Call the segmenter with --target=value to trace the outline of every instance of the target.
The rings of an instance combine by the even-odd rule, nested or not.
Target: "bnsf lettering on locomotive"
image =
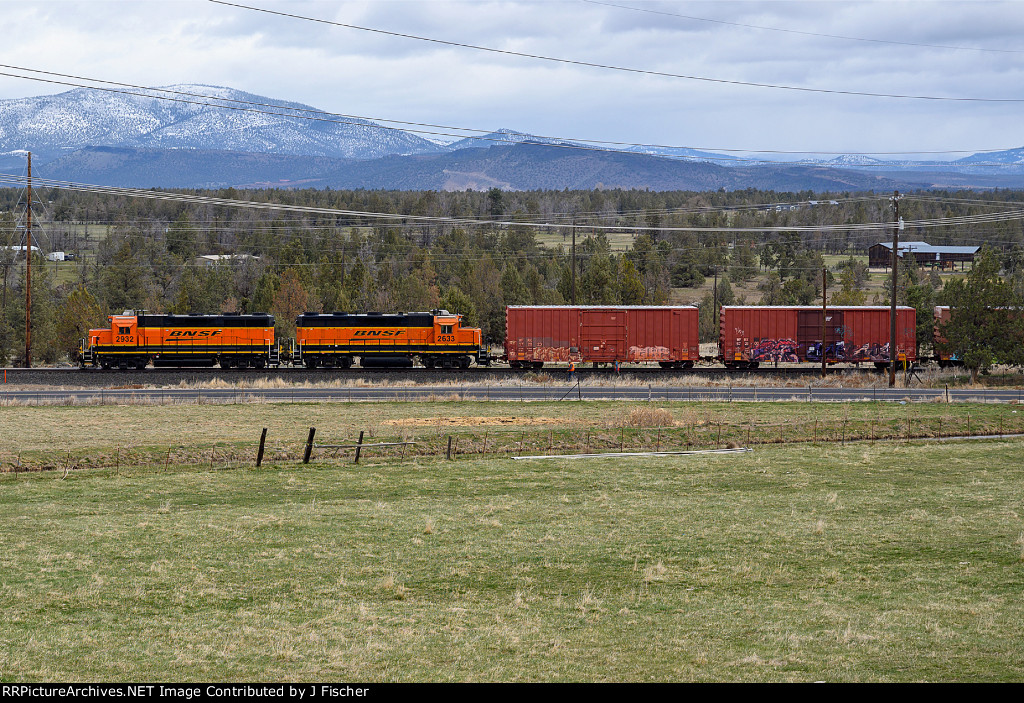
[[[172,330],[168,336],[173,337],[209,337],[218,336],[221,332],[221,330]]]
[[[358,330],[354,332],[353,336],[385,336],[389,337],[394,336],[398,336],[402,334],[402,330]]]

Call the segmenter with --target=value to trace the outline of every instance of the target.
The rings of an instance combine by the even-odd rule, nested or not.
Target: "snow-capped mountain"
[[[886,162],[879,159],[864,155],[858,154],[844,154],[821,162],[830,166],[839,167],[859,167],[884,165]]]
[[[223,87],[186,84],[147,90],[109,90],[77,89],[54,95],[0,101],[0,170],[16,173],[25,167],[25,151],[32,151],[39,177],[138,187],[220,187],[233,184],[290,187],[470,188],[495,186],[513,188],[613,187],[706,189],[710,188],[831,189],[909,187],[1024,187],[1024,148],[979,154],[956,161],[889,161],[856,154],[809,161],[805,159],[741,159],[683,147],[612,147],[538,136],[507,128],[442,145],[406,131],[357,118],[328,114],[311,107]]]
[[[215,150],[362,159],[443,151],[439,145],[401,130],[387,128],[365,120],[324,114],[311,106],[281,101],[228,88],[203,85],[174,85],[141,94],[78,89],[55,95],[0,101],[0,152],[31,149],[43,162],[83,147],[105,146]],[[172,96],[175,100],[160,99],[157,95]]]
[[[978,153],[958,160],[953,163],[964,164],[975,164],[981,162],[989,164],[1012,165],[1024,165],[1024,147],[995,152],[988,152]]]
[[[469,137],[447,144],[444,150],[453,151],[468,148],[486,148],[492,146],[506,146],[528,142],[531,143],[552,145],[563,144],[574,146],[586,146],[562,139],[555,139],[533,135],[507,128],[502,128],[492,132],[473,137]]]

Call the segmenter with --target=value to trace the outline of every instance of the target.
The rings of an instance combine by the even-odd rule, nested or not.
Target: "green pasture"
[[[871,404],[675,404],[654,408],[642,403],[454,403],[406,404],[0,408],[0,430],[9,443],[0,458],[0,681],[313,681],[1019,681],[1024,675],[1024,444],[1019,439],[943,442],[899,439],[907,407]],[[691,448],[712,448],[716,424],[773,428],[747,453],[600,459],[513,460],[519,441],[531,443],[525,453],[573,452],[586,432],[653,445],[655,434],[709,438]],[[351,439],[357,430],[426,441],[430,451],[368,455],[355,465],[350,451],[318,451],[308,466],[296,459],[309,425],[329,440]],[[971,420],[989,428],[1016,421],[1015,406],[914,405],[912,419]],[[830,432],[857,419],[892,424],[889,441],[810,436],[814,416]],[[453,433],[471,449],[447,461],[433,440]],[[262,426],[276,444],[260,470],[251,461]],[[119,463],[66,463],[107,454],[116,444]],[[800,427],[779,442],[773,436],[784,422]],[[512,437],[505,452],[492,443],[502,431]],[[235,457],[208,459],[209,447]]]

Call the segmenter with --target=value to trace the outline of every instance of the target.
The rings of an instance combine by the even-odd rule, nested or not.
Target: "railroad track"
[[[285,367],[260,371],[212,368],[149,368],[142,370],[111,370],[37,367],[32,369],[14,368],[3,369],[3,382],[7,384],[61,387],[98,388],[122,388],[136,386],[166,386],[221,381],[232,384],[242,381],[258,382],[262,379],[280,379],[289,384],[319,383],[360,379],[370,384],[411,383],[427,385],[446,383],[469,385],[514,381],[537,382],[547,376],[556,381],[564,380],[566,369],[556,367],[534,371],[513,370],[506,367],[474,368],[463,370],[362,368],[309,370],[301,367]],[[632,379],[651,384],[682,378],[693,379],[697,386],[700,379],[717,382],[730,378],[762,377],[767,379],[814,378],[821,376],[820,367],[764,367],[754,370],[732,370],[709,366],[683,370],[668,370],[655,367],[624,368],[618,376],[624,380]],[[614,378],[617,374],[610,368],[581,368],[575,374],[582,381]],[[832,367],[827,373],[876,377],[880,373],[871,368]]]

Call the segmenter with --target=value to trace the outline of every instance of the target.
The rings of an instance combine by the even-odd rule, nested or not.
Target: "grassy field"
[[[909,410],[903,406],[792,404],[717,405],[412,403],[408,404],[41,408],[0,408],[1,433],[35,461],[57,463],[66,453],[103,452],[114,442],[140,449],[214,441],[251,452],[262,426],[281,442],[279,454],[257,471],[249,458],[232,469],[208,470],[203,454],[154,466],[123,463],[118,468],[0,473],[0,680],[394,680],[795,681],[1020,680],[1024,675],[1024,519],[1024,442],[842,442],[832,436],[802,443],[758,444],[751,453],[630,459],[519,461],[497,454],[376,456],[358,465],[320,452],[309,466],[293,459],[308,426],[337,441],[372,427],[378,437],[404,432],[494,439],[501,426],[542,445],[602,432],[612,439],[648,424],[711,436],[716,423],[802,426],[789,439],[811,440],[809,420],[834,428],[858,418],[899,427]],[[914,406],[912,418],[957,422],[969,412],[982,425],[1017,419],[1013,406]]]

